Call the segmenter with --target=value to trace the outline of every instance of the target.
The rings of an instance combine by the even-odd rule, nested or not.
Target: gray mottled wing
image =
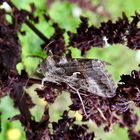
[[[112,77],[105,68],[106,64],[106,62],[98,60],[93,60],[89,62],[88,62],[84,64],[83,64],[85,68],[86,72],[85,71],[85,76],[89,85],[90,85],[89,88],[90,86],[89,90],[93,91],[95,95],[96,94],[100,96],[107,97],[111,97],[115,96],[116,86],[115,82],[113,81]]]
[[[114,81],[113,81],[111,76],[107,71],[105,68],[106,64],[109,64],[105,62],[95,59],[80,59],[72,60],[68,61],[64,58],[66,61],[61,61],[61,63],[55,62],[53,58],[54,57],[49,57],[46,59],[40,64],[39,69],[40,73],[42,73],[45,77],[45,81],[48,80],[54,82],[60,82],[58,83],[64,82],[72,87],[74,87],[77,89],[81,89],[103,97],[111,97],[115,96],[115,92],[116,88]]]
[[[109,64],[105,62],[96,59],[90,60],[86,59],[78,59],[80,60],[75,60],[64,64],[60,66],[65,70],[65,74],[66,76],[70,76],[75,72],[79,72],[82,74],[78,75],[77,74],[77,78],[74,82],[74,80],[70,80],[74,83],[72,84],[75,85],[80,86],[80,88],[88,91],[96,95],[98,95],[104,97],[111,97],[115,96],[116,85],[112,79],[111,75],[109,74],[105,68],[106,64]]]

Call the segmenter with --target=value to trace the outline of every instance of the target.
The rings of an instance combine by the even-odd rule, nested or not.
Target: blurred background
[[[39,1],[29,0],[12,0],[15,5],[20,9],[22,8],[25,9],[30,10],[29,4],[34,2],[37,8],[35,14],[40,17],[40,23],[35,25],[40,31],[41,31],[49,38],[54,32],[51,22],[46,22],[42,15],[45,10],[51,17],[53,21],[57,22],[60,26],[68,31],[76,32],[76,28],[77,28],[80,22],[80,17],[81,15],[89,18],[89,24],[99,27],[101,22],[106,21],[110,19],[116,22],[117,18],[122,16],[123,11],[129,17],[130,21],[132,16],[134,15],[135,11],[140,12],[140,0],[124,0],[126,1],[118,0],[43,0]],[[106,47],[105,49],[93,48],[87,52],[86,57],[89,58],[96,58],[101,59],[108,62],[113,65],[108,67],[109,72],[111,73],[115,81],[118,82],[121,74],[130,74],[131,70],[138,69],[138,64],[140,61],[140,51],[131,50],[124,46],[120,44],[116,44]],[[31,77],[37,66],[41,60],[38,58],[27,57],[33,55],[41,56],[43,53],[40,47],[40,45],[44,42],[38,38],[26,25],[22,25],[22,30],[26,31],[26,36],[21,36],[19,33],[19,37],[22,45],[22,60],[17,66],[19,73],[24,68]],[[2,113],[1,117],[2,121],[1,120],[2,130],[0,136],[0,140],[25,140],[25,136],[24,131],[22,127],[18,121],[10,122],[7,119],[19,113],[13,106],[12,100],[8,97],[5,97],[1,100],[0,109]],[[95,125],[90,121],[89,124],[93,130],[97,132],[98,139],[103,138],[103,140],[118,140],[118,135],[120,140],[128,140],[127,130],[119,128],[118,126],[115,126],[111,132],[104,134],[103,129],[97,129]],[[50,106],[51,121],[57,121],[62,114],[63,110],[67,109],[71,102],[68,94],[64,93],[58,97],[56,103]],[[31,110],[34,115],[36,120],[39,120],[43,112],[44,107],[47,103],[43,100],[39,99],[34,90],[35,88],[41,85],[35,85],[32,87],[25,90],[32,96],[33,102],[38,105]],[[73,57],[77,58],[81,57],[79,49],[72,49],[72,53]],[[75,113],[78,122],[81,117],[79,113]],[[8,7],[5,2],[1,7]],[[63,105],[67,103],[66,107]]]

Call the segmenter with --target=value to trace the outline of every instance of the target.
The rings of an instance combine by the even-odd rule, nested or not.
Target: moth
[[[73,90],[79,93],[77,94],[79,95],[87,92],[92,94],[107,98],[110,98],[115,96],[116,86],[115,82],[113,80],[111,75],[105,68],[106,64],[107,66],[109,64],[107,62],[96,59],[73,59],[69,60],[65,57],[64,57],[57,59],[56,58],[53,54],[46,59],[38,66],[37,71],[42,74],[43,74],[44,78],[42,79],[42,83],[43,85],[45,81],[50,82],[52,82],[58,84],[64,83],[68,86]]]

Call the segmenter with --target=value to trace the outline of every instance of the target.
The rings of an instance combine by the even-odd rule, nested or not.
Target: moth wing
[[[90,61],[85,63],[84,66],[86,71],[85,73],[85,77],[86,77],[88,84],[89,82],[90,87],[89,89],[94,92],[94,94],[104,97],[111,97],[115,96],[116,85],[112,78],[111,74],[109,74],[107,70],[105,68],[106,65],[111,65],[107,62],[98,60],[94,59]]]
[[[96,95],[98,95],[104,97],[111,97],[115,96],[115,92],[116,88],[115,83],[112,79],[111,75],[109,74],[105,68],[106,65],[110,65],[108,62],[102,61],[95,59],[77,59],[66,62],[68,61],[65,61],[65,63],[56,63],[55,66],[55,70],[57,67],[58,71],[60,69],[58,68],[63,69],[63,73],[60,74],[62,75],[57,75],[61,77],[62,81],[63,81],[72,85],[76,87],[76,88],[80,88],[84,90],[88,91]],[[80,73],[76,75],[76,77],[72,75],[77,72],[79,72]],[[46,68],[46,65],[45,66]]]

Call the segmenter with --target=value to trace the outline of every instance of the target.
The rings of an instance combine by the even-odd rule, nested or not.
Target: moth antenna
[[[43,60],[44,60],[44,58],[40,56],[36,55],[29,55],[26,57],[32,57],[39,58]],[[53,39],[51,42],[44,47],[43,51],[44,51],[48,50],[46,48],[55,41]],[[49,56],[53,56],[53,54],[51,50],[49,50],[49,54],[48,52]],[[43,53],[42,51],[41,56]],[[39,61],[39,63],[40,63],[40,62]]]
[[[50,41],[46,46],[45,46],[43,50],[45,50],[46,51],[48,46],[52,44],[55,40]],[[52,53],[52,51],[50,50],[48,51]]]
[[[47,44],[44,48],[41,55],[43,54],[43,51],[47,51],[47,47],[53,43],[55,41],[53,40]],[[53,56],[52,51],[50,49],[48,55]],[[40,61],[39,63],[41,63]]]
[[[53,40],[50,42],[45,46],[43,50],[46,51],[47,51],[47,47],[52,44],[55,40]],[[48,50],[48,54],[49,56],[53,56],[53,54],[51,50]]]

